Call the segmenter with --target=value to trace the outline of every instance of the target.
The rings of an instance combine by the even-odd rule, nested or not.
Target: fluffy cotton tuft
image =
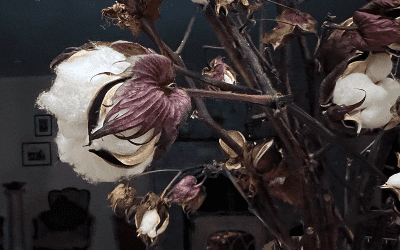
[[[388,76],[391,73],[393,66],[391,59],[391,55],[387,53],[373,53],[370,57],[370,62],[367,69],[366,74],[371,80],[375,83],[382,80]]]
[[[338,80],[335,87],[333,94],[333,103],[340,105],[351,105],[361,101],[366,94],[366,98],[362,105],[354,110],[362,109],[368,107],[381,100],[386,98],[388,94],[386,90],[381,87],[374,84],[368,76],[364,74],[360,73],[354,73]]]
[[[89,51],[83,50],[79,51],[68,59],[57,66],[56,70],[57,76],[50,90],[46,92],[41,93],[37,100],[37,104],[41,109],[45,109],[50,113],[54,114],[57,119],[59,130],[55,140],[58,146],[58,152],[61,161],[68,163],[73,166],[75,171],[85,179],[92,183],[101,182],[112,182],[117,180],[122,176],[130,176],[144,171],[147,166],[151,163],[154,153],[143,162],[137,166],[130,169],[117,167],[111,165],[93,153],[89,152],[89,149],[98,149],[105,148],[116,153],[131,153],[138,149],[126,141],[118,139],[111,135],[94,141],[90,147],[84,145],[88,145],[88,131],[87,112],[92,99],[100,88],[106,83],[117,78],[116,76],[96,75],[103,72],[111,72],[115,74],[123,72],[130,64],[125,62],[118,62],[126,59],[124,55],[108,47],[103,46],[99,46],[94,50]],[[138,140],[144,140],[148,138],[147,134]]]
[[[400,173],[396,173],[398,174],[395,174],[389,177],[389,178],[386,183],[388,185],[390,185],[397,188],[400,188]]]

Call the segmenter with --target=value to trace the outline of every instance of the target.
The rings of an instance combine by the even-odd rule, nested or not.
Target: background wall
[[[52,166],[22,167],[21,144],[27,142],[52,142],[57,131],[56,121],[53,119],[53,137],[35,137],[34,128],[34,115],[44,113],[34,108],[34,103],[39,93],[50,87],[52,78],[48,65],[50,61],[67,47],[80,46],[89,40],[100,40],[111,41],[121,39],[135,41],[154,48],[153,44],[144,36],[133,37],[128,30],[123,31],[114,26],[103,28],[105,22],[100,16],[101,9],[112,5],[115,1],[97,0],[86,1],[78,0],[51,1],[17,0],[0,2],[0,46],[0,112],[1,121],[0,126],[0,183],[15,181],[27,182],[24,196],[25,224],[28,246],[31,246],[32,228],[32,218],[48,208],[47,193],[53,189],[60,189],[69,186],[91,190],[91,201],[90,210],[96,218],[92,249],[116,249],[110,216],[112,212],[106,199],[107,193],[113,189],[114,183],[104,183],[96,185],[90,185],[77,176],[69,166],[58,161],[56,147],[52,145]],[[196,13],[196,6],[188,0],[165,0],[160,8],[161,19],[157,24],[161,35],[167,44],[174,49],[178,47],[181,38],[192,15]],[[157,168],[168,167],[179,168],[211,161],[220,156],[216,146],[217,141],[197,143],[177,142],[164,159],[157,164]],[[189,68],[199,71],[206,65],[201,47],[205,44],[219,45],[201,13],[197,13],[198,18],[195,23],[193,33],[182,55]],[[368,2],[364,0],[351,1],[343,0],[330,1],[308,0],[303,3],[302,10],[311,14],[321,25],[328,12],[336,16],[338,22],[351,15],[353,11]],[[211,112],[215,115],[225,117],[227,128],[234,129],[244,129],[235,127],[235,119],[242,117],[245,110],[244,104],[229,105],[229,109],[219,107],[224,103],[218,102],[211,106]],[[178,218],[171,223],[168,230],[173,237],[169,238],[171,249],[181,249],[183,242],[181,229]],[[152,189],[161,190],[165,184],[167,176],[154,182],[151,177],[145,177],[135,184],[141,193]],[[213,136],[200,124],[193,127],[186,127],[185,132],[201,139]],[[295,71],[293,78],[294,91],[301,96],[304,90],[303,75]],[[0,194],[0,215],[7,217],[5,195]],[[273,19],[275,7],[269,3],[266,16]],[[293,63],[294,67],[302,61],[296,56]],[[253,28],[252,35],[257,34],[257,28]],[[211,52],[209,58],[213,58],[216,52]],[[268,28],[272,28],[275,24],[270,22]]]

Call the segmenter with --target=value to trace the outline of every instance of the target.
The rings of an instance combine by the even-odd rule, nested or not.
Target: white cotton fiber
[[[390,185],[397,188],[400,188],[400,173],[396,173],[398,174],[395,174],[389,177],[389,178],[386,183],[388,185]]]
[[[351,105],[356,103],[362,100],[366,93],[366,98],[362,105],[358,108],[354,110],[362,109],[368,107],[381,100],[386,99],[388,94],[386,90],[380,86],[374,84],[368,76],[364,74],[360,73],[353,73],[337,81],[333,94],[333,103],[340,105]]]
[[[390,78],[386,78],[377,84],[380,86],[388,92],[388,96],[387,96],[386,100],[392,107],[396,102],[396,101],[400,95],[400,84],[397,80]]]
[[[110,182],[118,180],[122,176],[128,176],[143,172],[147,166],[151,163],[154,152],[141,164],[131,169],[119,168],[111,165],[93,153],[89,152],[89,148],[105,148],[116,153],[134,152],[137,148],[129,142],[120,140],[113,136],[98,139],[94,141],[91,147],[84,146],[88,144],[88,130],[87,114],[90,103],[99,89],[106,83],[118,77],[103,75],[94,76],[99,73],[106,72],[111,72],[117,74],[125,70],[131,64],[124,62],[115,63],[115,62],[124,60],[125,56],[109,47],[99,46],[96,50],[88,51],[81,51],[75,54],[68,60],[61,63],[56,69],[57,76],[50,90],[41,94],[37,99],[37,103],[40,108],[45,109],[50,113],[54,114],[57,119],[59,130],[55,140],[58,146],[60,160],[73,166],[75,171],[85,179],[90,182],[94,183],[102,181],[105,182]]]
[[[367,76],[375,83],[382,80],[388,76],[391,72],[393,65],[391,60],[391,56],[387,53],[374,53],[370,52],[372,53],[369,57],[368,59],[370,60],[366,73]]]
[[[368,128],[372,129],[374,128],[378,128],[385,125],[391,120],[392,116],[391,112],[390,111],[391,106],[385,101],[380,101],[382,102],[377,103],[373,106],[371,106],[362,111],[360,117],[362,121],[362,124],[363,128]]]

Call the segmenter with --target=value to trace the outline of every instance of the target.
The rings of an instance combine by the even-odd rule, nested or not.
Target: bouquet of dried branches
[[[129,28],[134,35],[143,32],[157,45],[157,52],[133,42],[90,42],[81,47],[65,51],[52,62],[51,66],[58,75],[51,90],[41,94],[37,103],[57,116],[60,128],[57,140],[61,160],[74,165],[76,171],[90,181],[114,181],[126,176],[108,196],[114,212],[136,226],[140,237],[150,247],[154,246],[167,227],[170,219],[168,209],[173,202],[180,204],[186,213],[195,213],[206,197],[203,181],[221,174],[226,175],[247,202],[249,210],[258,217],[276,240],[266,245],[265,249],[381,249],[384,233],[388,231],[398,232],[398,208],[400,183],[397,175],[384,174],[389,154],[395,154],[398,137],[400,84],[396,77],[400,38],[400,2],[395,0],[374,0],[355,12],[352,17],[341,23],[334,23],[334,17],[328,15],[319,32],[315,20],[308,14],[300,11],[301,0],[254,0],[191,0],[204,15],[219,41],[220,46],[203,46],[224,50],[233,65],[227,65],[222,57],[216,57],[201,73],[188,70],[180,55],[190,34],[194,21],[193,17],[179,47],[174,51],[162,41],[154,24],[160,16],[158,8],[163,0],[118,0],[113,6],[103,9],[102,15],[124,29]],[[191,109],[191,99],[193,103],[195,116],[220,138],[220,146],[226,158],[225,162],[185,169],[180,171],[160,195],[151,192],[139,200],[128,178],[149,173],[144,171],[169,148],[177,136],[179,126]],[[238,131],[227,131],[211,118],[203,98],[226,99],[252,103],[259,107],[253,117],[271,125],[278,136],[273,139],[267,133],[261,141],[249,141]],[[295,104],[291,88],[290,69],[290,47],[297,42],[300,46],[306,72],[309,104],[308,113]],[[85,84],[78,89],[86,91],[81,97],[71,96],[75,102],[82,102],[81,120],[74,120],[76,116],[66,117],[64,104],[52,105],[57,88],[70,90],[77,80]],[[276,200],[290,204],[300,216],[304,234],[300,237],[291,237],[284,218],[278,216]],[[327,154],[333,147],[338,148],[348,160],[348,164],[340,167],[346,170],[346,176],[338,174],[331,164]],[[275,20],[276,27],[265,33],[261,27],[260,44],[256,46],[248,32],[255,24]],[[69,154],[79,142],[86,143],[87,158],[96,157],[90,164],[75,159],[78,151]],[[333,177],[345,190],[345,197],[334,197],[330,184]],[[266,3],[274,4],[279,15],[273,19],[266,19],[263,13]],[[357,151],[357,138],[373,135],[372,143]],[[385,195],[381,206],[371,206],[376,190]],[[182,75],[190,88],[182,88],[175,83],[175,74]],[[308,36],[318,40],[317,46],[311,51]],[[86,70],[81,76],[72,65]],[[376,224],[372,231],[368,226],[372,219]],[[84,134],[77,133],[78,125],[83,127]],[[397,172],[397,163],[392,174]]]

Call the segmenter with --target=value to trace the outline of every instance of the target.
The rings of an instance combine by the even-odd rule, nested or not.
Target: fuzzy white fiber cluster
[[[390,110],[400,95],[400,84],[397,80],[387,77],[390,73],[392,69],[392,64],[390,55],[385,53],[378,53],[371,56],[371,60],[365,73],[352,73],[345,77],[339,79],[336,84],[333,94],[333,103],[340,105],[351,105],[361,101],[366,94],[366,99],[362,105],[352,112],[357,111],[362,127],[372,129],[381,127],[385,125],[391,120],[392,116]]]
[[[111,165],[93,153],[89,152],[89,149],[105,149],[117,154],[125,154],[134,152],[139,148],[124,140],[119,140],[115,136],[110,135],[100,139],[94,140],[91,146],[84,146],[88,144],[88,119],[87,114],[90,103],[100,88],[106,83],[117,78],[116,76],[96,75],[103,72],[111,72],[115,74],[123,72],[130,64],[126,62],[118,62],[126,59],[124,55],[108,47],[103,46],[99,46],[94,50],[89,51],[83,50],[78,52],[57,66],[55,70],[57,76],[50,90],[45,92],[41,93],[37,100],[37,104],[41,109],[45,109],[50,113],[54,114],[57,120],[59,130],[55,140],[58,146],[58,153],[61,161],[65,162],[70,164],[78,174],[91,183],[104,182],[112,182],[117,180],[122,176],[129,176],[143,172],[146,167],[152,162],[153,155],[137,166],[133,168],[119,168]],[[139,142],[147,141],[148,135],[134,141]]]

